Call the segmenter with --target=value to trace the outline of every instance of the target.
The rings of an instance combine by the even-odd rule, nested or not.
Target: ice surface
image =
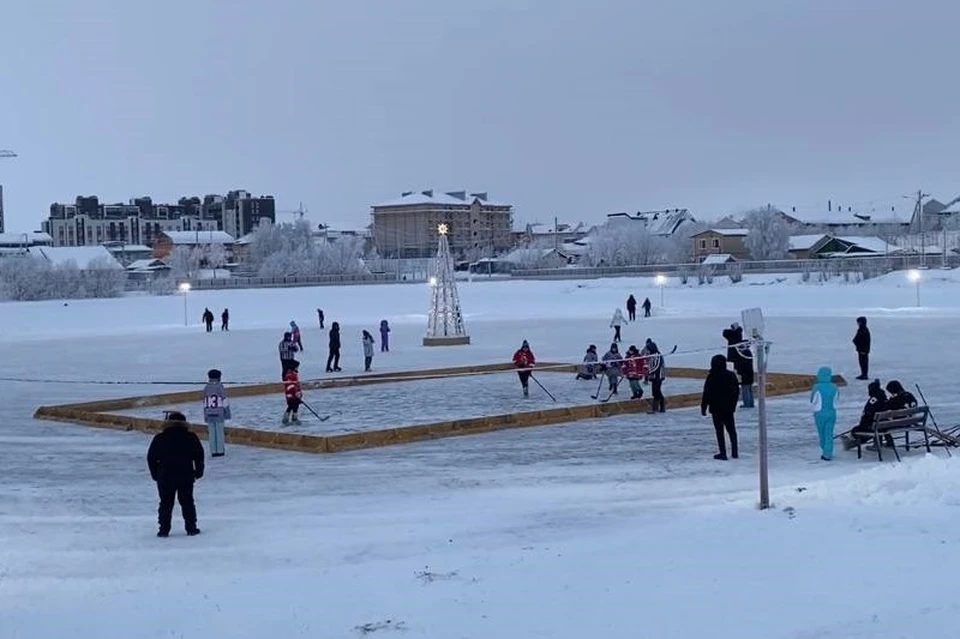
[[[359,372],[360,328],[375,329],[382,317],[394,324],[392,352],[374,358],[377,372],[507,360],[522,339],[529,339],[540,360],[579,362],[587,343],[607,346],[609,316],[631,294],[660,301],[652,280],[625,279],[578,282],[473,282],[460,289],[473,343],[466,348],[420,348],[429,291],[415,285],[190,293],[191,322],[204,310],[230,307],[235,331],[210,334],[182,325],[183,299],[136,297],[121,300],[0,304],[0,449],[0,637],[470,637],[716,637],[785,639],[948,636],[960,621],[951,593],[955,584],[960,458],[912,451],[901,465],[840,453],[833,463],[821,463],[806,396],[800,395],[770,401],[771,483],[775,510],[756,512],[756,430],[753,412],[738,412],[743,459],[714,463],[713,426],[694,409],[495,433],[323,456],[231,446],[197,485],[201,537],[154,538],[156,494],[143,462],[148,436],[31,420],[37,405],[196,388],[211,365],[223,369],[227,383],[276,381],[278,335],[292,318],[305,330],[304,376],[321,375],[325,337],[311,320],[318,305],[344,325],[344,374]],[[807,373],[826,363],[852,381],[841,393],[840,427],[854,422],[865,394],[850,341],[856,315],[868,315],[874,339],[873,374],[923,386],[940,424],[960,422],[955,377],[960,339],[960,289],[954,274],[927,271],[921,284],[923,307],[915,308],[915,286],[901,273],[860,284],[798,285],[795,276],[746,278],[744,284],[665,289],[666,309],[623,330],[628,344],[652,335],[664,349],[679,344],[671,366],[701,366],[722,347],[718,332],[748,307],[763,306],[772,347],[770,369]],[[16,382],[9,379],[184,382],[184,386]],[[438,398],[424,397],[401,414],[431,411]],[[516,393],[516,382],[504,374],[505,391]]]

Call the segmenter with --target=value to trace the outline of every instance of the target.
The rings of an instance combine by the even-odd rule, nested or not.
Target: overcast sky
[[[20,158],[0,161],[9,232],[36,229],[52,201],[71,201],[79,194],[96,194],[108,202],[149,194],[159,201],[238,188],[276,195],[280,209],[295,209],[302,199],[312,220],[355,229],[369,222],[369,206],[409,189],[474,190],[514,204],[518,221],[601,220],[606,212],[685,207],[705,218],[769,202],[785,207],[825,207],[826,200],[869,208],[910,207],[900,196],[921,187],[944,200],[960,194],[960,87],[954,86],[960,51],[960,4],[954,0],[582,0],[167,0],[149,3],[126,0],[9,0],[0,13],[0,147],[15,150]]]

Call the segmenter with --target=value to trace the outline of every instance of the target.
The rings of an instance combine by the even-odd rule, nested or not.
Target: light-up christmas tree
[[[438,228],[438,247],[433,276],[429,279],[432,292],[432,299],[427,331],[423,339],[423,346],[465,345],[470,343],[470,338],[465,329],[454,274],[454,266],[447,237],[448,228],[446,224],[440,224]]]

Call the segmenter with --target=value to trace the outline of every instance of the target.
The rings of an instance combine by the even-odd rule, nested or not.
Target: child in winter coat
[[[832,380],[832,369],[825,366],[818,369],[816,381],[813,387],[810,400],[814,405],[814,418],[822,454],[820,459],[827,461],[832,460],[834,447],[834,432],[837,415],[835,405],[838,395],[838,388]]]
[[[612,395],[617,393],[617,389],[621,375],[622,361],[622,357],[618,349],[618,345],[614,341],[608,351],[602,358],[603,364],[603,369],[608,379],[608,387]]]
[[[231,419],[231,412],[226,392],[221,382],[222,374],[220,370],[212,369],[208,371],[208,381],[204,388],[204,419],[208,430],[209,444],[212,457],[221,457],[225,455],[224,440],[225,420]]]
[[[513,355],[513,363],[518,369],[518,376],[520,380],[524,397],[529,397],[529,380],[532,374],[531,370],[535,365],[535,358],[529,346],[528,342],[524,340],[520,348]]]
[[[297,345],[299,351],[303,352],[304,348],[303,347],[300,330],[295,321],[291,321],[290,326],[291,330],[290,331],[293,343]]]
[[[609,326],[614,329],[614,334],[613,341],[618,342],[622,341],[621,336],[621,328],[624,323],[624,317],[621,310],[617,308]]]
[[[371,334],[366,330],[362,330],[362,341],[364,356],[364,368],[365,372],[369,372],[370,370],[374,354],[374,349],[375,341]]]
[[[385,319],[380,322],[380,327],[379,327],[381,338],[381,352],[389,352],[389,334],[391,330],[387,321]]]
[[[298,374],[299,362],[293,360],[290,364],[289,368],[284,375],[284,391],[287,407],[281,422],[285,425],[290,423],[299,424],[298,410],[302,402],[302,389]]]
[[[645,377],[647,373],[646,360],[641,354],[635,345],[631,345],[627,350],[625,359],[622,368],[622,372],[627,379],[632,392],[631,399],[641,399],[643,394],[641,382]]]
[[[588,348],[584,357],[583,362],[577,375],[577,380],[592,380],[596,379],[596,374],[598,358],[597,349],[595,345],[591,344]]]

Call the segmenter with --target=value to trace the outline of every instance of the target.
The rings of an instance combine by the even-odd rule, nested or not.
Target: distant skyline
[[[0,160],[7,231],[36,230],[52,202],[95,194],[109,203],[147,194],[159,202],[235,189],[276,196],[278,209],[294,210],[302,200],[312,222],[357,229],[369,223],[369,206],[409,190],[482,191],[514,205],[518,227],[532,221],[601,222],[608,212],[682,208],[705,220],[770,203],[785,209],[825,209],[827,198],[839,205],[909,216],[913,205],[901,197],[922,188],[944,202],[960,194],[957,148],[960,132],[954,71],[960,5],[946,0],[804,0],[678,0],[666,3],[649,0],[479,0],[471,3],[425,0],[336,3],[323,0],[172,0],[151,6],[117,0],[38,0],[4,6],[0,56],[0,144],[20,157]]]

